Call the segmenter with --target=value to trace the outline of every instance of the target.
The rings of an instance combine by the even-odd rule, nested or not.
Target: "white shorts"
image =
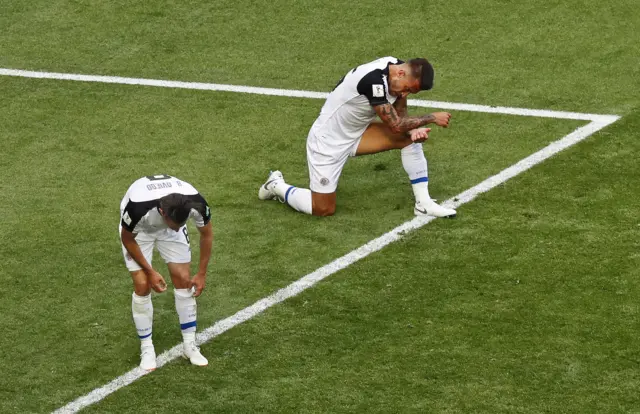
[[[356,153],[361,137],[355,140],[351,139],[337,139],[324,134],[317,136],[310,130],[307,139],[307,159],[309,171],[310,185],[311,191],[318,193],[332,193],[336,191],[342,170],[348,158],[356,155]]]
[[[191,254],[188,231],[186,225],[177,232],[168,228],[154,233],[138,233],[135,238],[145,258],[150,265],[152,262],[154,244],[156,246],[165,263],[191,263]],[[123,244],[122,251],[127,269],[130,271],[137,271],[142,269],[130,255]]]

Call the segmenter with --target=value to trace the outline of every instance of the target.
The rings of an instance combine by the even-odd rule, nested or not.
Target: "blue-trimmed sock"
[[[424,202],[431,200],[428,189],[428,164],[422,148],[422,143],[414,143],[401,150],[401,156],[403,167],[407,173],[411,182],[416,202]]]
[[[191,342],[195,341],[197,310],[196,300],[193,296],[193,292],[189,289],[174,289],[175,304],[179,319],[181,331],[182,333],[184,342]]]
[[[307,214],[312,214],[312,198],[311,191],[308,189],[295,187],[282,182],[276,185],[275,192],[289,205],[297,211]]]
[[[132,295],[132,314],[138,335],[143,345],[151,345],[152,341],[153,306],[151,299],[151,294],[144,296],[139,296],[134,292]]]

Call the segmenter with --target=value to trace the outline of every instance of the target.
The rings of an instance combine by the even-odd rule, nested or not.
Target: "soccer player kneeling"
[[[415,196],[414,214],[420,216],[453,217],[457,214],[454,209],[437,204],[429,195],[428,184],[427,161],[421,144],[428,139],[430,128],[424,128],[428,123],[443,127],[449,127],[451,113],[439,112],[418,116],[409,116],[407,112],[407,95],[433,88],[434,72],[432,65],[424,58],[412,59],[406,62],[394,57],[386,57],[358,66],[347,73],[328,96],[317,119],[312,126],[307,137],[307,158],[310,182],[309,189],[296,187],[286,183],[281,171],[273,171],[257,193],[260,200],[280,200],[299,212],[321,216],[332,216],[336,210],[337,188],[343,167],[350,157],[368,155],[390,150],[400,150],[403,167],[407,173]],[[377,115],[381,121],[375,121]]]
[[[153,308],[151,298],[151,289],[163,293],[167,287],[165,280],[151,265],[154,245],[167,264],[174,288],[175,303],[183,338],[183,354],[193,365],[206,366],[208,362],[195,343],[197,308],[195,298],[201,294],[205,286],[207,268],[211,252],[213,237],[210,209],[206,201],[192,185],[175,177],[164,175],[141,177],[130,186],[120,205],[120,231],[124,260],[133,280],[132,309],[133,318],[141,344],[141,369],[150,370],[156,369],[156,357],[152,339]],[[190,277],[191,250],[186,222],[189,218],[193,219],[200,234],[200,254],[199,269],[195,276]]]

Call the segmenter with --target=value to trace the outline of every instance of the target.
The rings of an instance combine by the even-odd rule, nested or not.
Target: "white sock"
[[[403,166],[409,177],[412,187],[416,202],[426,203],[426,202],[431,200],[428,189],[428,164],[422,148],[422,143],[414,143],[401,150],[401,157]]]
[[[298,211],[307,214],[312,214],[312,198],[311,191],[308,189],[294,187],[282,181],[277,183],[274,189],[277,195],[293,208]]]
[[[144,296],[139,296],[134,292],[132,295],[132,312],[134,323],[136,327],[138,335],[141,341],[141,346],[151,346],[152,344],[153,307],[151,299],[151,294]]]
[[[193,292],[189,289],[174,289],[175,304],[178,315],[183,338],[183,342],[191,342],[195,341],[197,310],[196,300],[193,296]]]

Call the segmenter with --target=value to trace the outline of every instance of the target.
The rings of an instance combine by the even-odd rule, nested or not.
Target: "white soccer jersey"
[[[395,102],[396,97],[389,94],[388,79],[390,64],[399,64],[404,62],[394,57],[384,57],[371,62],[358,66],[345,75],[328,97],[318,117],[311,128],[311,132],[319,138],[323,137],[333,140],[356,140],[360,138],[368,126],[377,117],[373,106]]]
[[[169,228],[158,210],[160,198],[173,193],[177,193],[189,196],[189,198],[198,203],[201,207],[197,209],[192,209],[189,218],[193,218],[197,227],[203,227],[211,220],[210,209],[206,201],[192,185],[175,177],[164,175],[155,175],[141,178],[135,181],[129,188],[120,205],[121,219],[121,226],[134,233],[152,233]]]

